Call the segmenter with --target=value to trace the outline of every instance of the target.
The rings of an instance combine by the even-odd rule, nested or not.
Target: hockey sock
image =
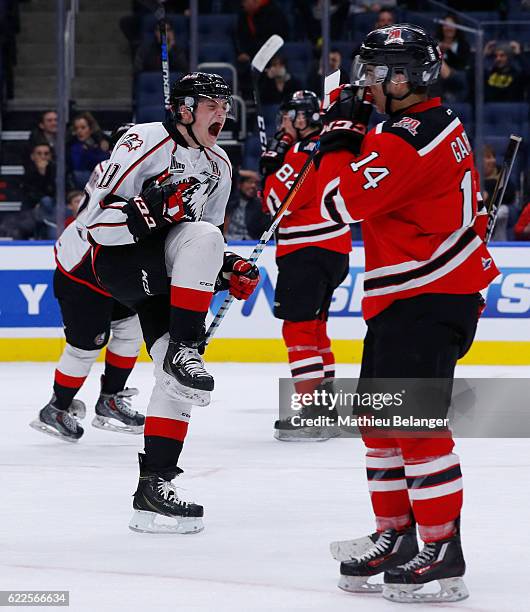
[[[382,531],[389,528],[402,529],[411,524],[412,514],[408,493],[403,459],[399,448],[370,448],[366,454],[366,459],[368,486],[375,516],[377,530]]]
[[[324,375],[325,378],[335,378],[335,360],[334,355],[331,349],[331,342],[327,334],[327,321],[320,318],[317,322],[317,344],[319,353],[322,359]]]
[[[206,316],[213,294],[211,291],[206,291],[176,286],[172,284],[171,289],[170,334],[171,340],[195,341],[200,339],[204,333],[204,324]]]
[[[57,407],[62,410],[68,410],[73,399],[83,384],[90,370],[100,351],[99,349],[95,350],[86,350],[74,347],[67,343],[55,371],[53,390],[56,398],[55,402]]]
[[[290,368],[292,377],[298,379],[295,385],[297,393],[310,393],[317,387],[324,377],[323,362],[317,344],[317,320],[298,322],[284,321],[282,328],[283,339],[287,348]]]
[[[405,472],[408,488],[408,493],[418,526],[420,537],[426,542],[440,540],[453,535],[455,528],[455,521],[460,514],[463,500],[463,488],[459,457],[453,453],[440,456],[424,458],[416,461],[407,459],[405,463]]]
[[[142,334],[139,322],[137,316],[133,316],[111,322],[111,327],[112,335],[106,350],[105,363],[105,370],[102,379],[102,392],[108,394],[114,394],[124,389],[127,380],[136,362],[139,353],[142,340]]]
[[[190,417],[191,405],[179,401],[169,397],[157,382],[153,390],[147,409],[147,414],[144,427],[146,466],[153,471],[162,470],[173,467],[178,465],[178,460],[183,447],[183,443],[187,434]]]

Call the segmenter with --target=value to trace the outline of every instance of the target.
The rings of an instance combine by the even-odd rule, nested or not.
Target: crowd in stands
[[[261,46],[273,33],[281,35],[286,43],[265,69],[259,85],[269,136],[274,132],[276,115],[280,104],[298,90],[308,88],[321,96],[324,70],[322,55],[322,0],[199,0],[199,63],[224,61],[234,67],[225,73],[218,67],[210,69],[230,79],[237,78],[237,93],[246,104],[248,130],[253,132],[254,116],[250,61]],[[340,69],[340,83],[349,82],[351,64],[364,34],[372,29],[391,25],[405,18],[430,30],[438,41],[443,55],[441,78],[431,93],[440,96],[462,119],[471,138],[474,133],[473,102],[475,78],[475,38],[457,27],[461,24],[471,25],[458,16],[459,12],[478,9],[473,1],[446,1],[456,13],[426,12],[432,9],[424,0],[330,0],[331,44],[327,61],[330,70]],[[483,196],[488,200],[498,174],[498,165],[510,131],[518,131],[528,138],[528,103],[530,99],[530,38],[507,36],[508,28],[501,25],[504,18],[530,19],[530,2],[509,0],[498,2],[484,0],[480,2],[481,19],[500,22],[484,28],[493,34],[483,49],[485,68],[483,78],[487,120],[484,131]],[[20,217],[20,231],[10,230],[15,237],[48,238],[55,234],[54,149],[58,115],[50,110],[43,113],[30,138],[23,185],[25,197]],[[143,122],[163,119],[161,81],[160,32],[156,19],[143,2],[134,0],[132,13],[120,20],[121,29],[129,45],[134,78],[135,119]],[[247,152],[243,154],[243,166],[237,169],[226,220],[227,238],[234,240],[257,239],[266,225],[259,198],[260,180],[257,171],[260,150],[256,135],[251,133],[246,142]],[[72,118],[67,149],[67,198],[69,208],[73,209],[94,166],[109,156],[109,141],[90,112],[83,112]],[[520,174],[526,162],[524,147],[499,215],[493,240],[530,240],[530,209],[522,206],[530,197],[530,191],[521,187]],[[167,37],[169,61],[173,79],[189,70],[189,2],[185,0],[166,0],[168,17]]]

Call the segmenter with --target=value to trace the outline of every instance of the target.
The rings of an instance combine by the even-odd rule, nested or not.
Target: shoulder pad
[[[401,138],[417,150],[422,149],[437,137],[457,116],[451,110],[441,107],[435,107],[419,113],[404,114],[402,117],[390,118],[378,125],[375,129],[376,133],[391,133]]]

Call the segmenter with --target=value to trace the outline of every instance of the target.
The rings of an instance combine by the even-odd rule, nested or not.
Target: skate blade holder
[[[198,533],[204,529],[204,525],[201,517],[175,517],[167,516],[154,512],[135,510],[128,527],[133,531],[144,533],[163,534],[191,534]]]
[[[371,576],[349,576],[341,575],[337,587],[344,591],[355,593],[381,593],[383,590],[383,582],[368,582],[369,578],[374,578]]]
[[[460,601],[469,597],[469,593],[465,584],[461,577],[455,577],[434,581],[427,585],[405,584],[385,584],[383,588],[383,598],[393,602],[404,603],[447,603]],[[437,591],[433,590],[437,581],[439,588]]]
[[[93,427],[103,430],[121,433],[125,433],[129,434],[136,435],[142,434],[144,430],[144,426],[142,425],[135,426],[122,424],[118,425],[113,422],[115,420],[108,417],[101,416],[99,415],[95,415],[91,423]]]
[[[341,562],[346,561],[351,561],[354,557],[358,557],[364,554],[375,542],[368,536],[352,540],[347,540],[331,542],[330,545],[330,553],[334,559]]]
[[[160,369],[157,377],[164,391],[173,399],[194,405],[203,407],[210,404],[210,391],[206,391],[189,387],[182,385],[172,376],[168,374],[162,369]]]
[[[339,434],[326,429],[321,429],[317,430],[309,428],[301,428],[297,430],[275,429],[274,432],[274,438],[280,441],[287,442],[296,442],[300,443],[313,442],[324,442],[329,440],[334,437],[337,437]]]
[[[79,439],[69,437],[65,436],[60,433],[54,428],[44,423],[38,419],[34,419],[29,425],[34,429],[41,432],[66,442],[73,443],[77,443]]]

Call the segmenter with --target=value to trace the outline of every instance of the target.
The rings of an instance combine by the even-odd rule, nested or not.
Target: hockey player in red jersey
[[[78,420],[86,415],[85,403],[75,397],[82,386],[102,348],[106,345],[104,374],[101,379],[101,392],[95,407],[95,414],[92,423],[96,428],[127,433],[139,434],[143,432],[144,416],[131,408],[131,397],[138,393],[137,389],[124,388],[135,363],[143,340],[137,314],[115,300],[99,284],[92,269],[90,254],[90,246],[73,221],[62,233],[55,245],[55,255],[57,267],[54,274],[54,293],[60,305],[66,339],[66,343],[55,372],[52,398],[40,411],[38,417],[30,423],[34,429],[73,443],[82,436],[84,431]],[[105,171],[108,161],[106,160],[96,166],[85,188],[85,203]],[[133,124],[127,124],[116,129],[111,138],[113,146]],[[86,205],[82,204],[78,213],[78,222],[85,216]]]
[[[215,289],[228,289],[236,298],[247,299],[258,284],[258,269],[236,253],[225,252],[222,227],[231,186],[231,164],[225,152],[216,143],[230,109],[232,91],[221,76],[197,72],[186,75],[174,84],[170,94],[171,116],[167,121],[136,125],[117,143],[105,172],[90,199],[85,226],[94,249],[93,263],[98,279],[115,298],[138,313],[147,349],[154,362],[155,383],[147,411],[144,431],[145,454],[139,454],[140,478],[133,499],[134,512],[129,527],[138,532],[194,533],[202,529],[203,507],[180,499],[172,480],[183,471],[178,464],[188,427],[192,405],[207,406],[215,383],[201,356],[206,316]]]
[[[333,379],[335,363],[327,328],[328,311],[334,291],[346,277],[349,266],[348,254],[351,250],[351,234],[348,224],[323,218],[316,197],[315,171],[311,170],[278,227],[276,253],[278,272],[274,304],[274,316],[283,320],[282,333],[287,350],[292,376],[297,379],[297,392],[310,392],[323,382],[327,383]],[[279,108],[279,129],[268,150],[261,157],[261,170],[265,178],[263,197],[265,208],[273,215],[287,194],[295,178],[314,149],[321,129],[320,104],[315,93],[306,90],[295,92],[289,101]],[[294,426],[289,418],[275,422],[275,437],[280,440],[301,440],[304,436],[304,428]],[[310,428],[307,440],[329,439],[330,430],[323,428],[317,433]],[[307,417],[314,413],[313,407],[306,407]]]
[[[437,80],[441,65],[440,52],[434,40],[419,27],[403,24],[375,30],[367,36],[354,63],[353,85],[336,91],[321,138],[317,188],[323,216],[340,223],[362,222],[365,256],[363,315],[367,323],[360,379],[375,378],[434,378],[452,381],[457,360],[468,351],[475,333],[481,301],[480,293],[499,273],[484,243],[473,227],[478,211],[479,184],[470,144],[459,118],[436,98],[428,98],[428,86]],[[396,601],[455,601],[468,596],[462,577],[466,568],[460,541],[460,514],[462,503],[462,481],[459,460],[449,433],[443,438],[388,438],[364,435],[369,488],[378,532],[362,543],[370,545],[362,552],[352,541],[353,558],[342,555],[340,587],[354,592],[377,588],[366,584],[368,577],[385,571],[383,597]],[[358,88],[368,88],[379,111],[390,116],[364,136],[366,128],[357,121],[363,104],[353,98]],[[439,593],[423,594],[420,585],[439,580]],[[419,553],[416,538],[416,525],[424,545]]]

